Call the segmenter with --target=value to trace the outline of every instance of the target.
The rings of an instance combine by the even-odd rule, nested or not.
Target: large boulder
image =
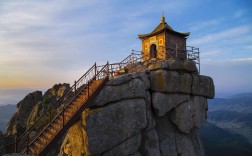
[[[180,85],[179,82],[180,77],[178,72],[174,71],[156,70],[158,71],[152,71],[150,74],[150,79],[151,89],[154,91],[158,92],[171,93],[175,93],[179,92]]]
[[[183,63],[184,72],[185,71],[191,73],[198,73],[198,68],[197,70],[196,63],[193,61],[189,60],[185,60]]]
[[[170,117],[172,122],[177,126],[179,130],[183,133],[190,134],[193,129],[203,127],[201,126],[205,123],[208,106],[207,104],[207,100],[205,97],[197,96],[193,96],[189,101],[185,102],[177,107],[176,107],[172,113],[171,117]]]
[[[141,155],[148,156],[160,156],[159,144],[159,140],[158,135],[155,129],[152,129],[146,132],[142,133],[142,143],[140,149]]]
[[[187,94],[191,94],[192,92],[191,88],[193,81],[192,76],[188,73],[180,73],[179,76],[179,93]]]
[[[215,90],[213,80],[212,78],[207,76],[201,75],[192,74],[193,79],[192,90],[192,94],[194,95],[205,96],[206,98],[210,98],[210,99],[214,98],[215,92]]]
[[[78,122],[75,124],[69,129],[67,134],[62,144],[60,150],[60,154],[58,154],[62,156],[65,155],[71,155],[73,156],[84,155],[86,150],[84,148],[86,143],[88,142],[84,142],[83,126],[82,128],[81,123],[82,122]]]
[[[116,102],[122,100],[132,99],[137,98],[145,98],[146,96],[146,88],[147,88],[145,84],[141,79],[137,78],[133,79],[129,80],[131,81],[126,81],[126,82],[119,85],[110,85],[116,83],[109,82],[109,85],[106,85],[101,91],[95,99],[95,100],[92,104],[92,106],[102,106],[109,103]],[[114,81],[116,80],[111,80]]]
[[[183,60],[174,59],[170,58],[172,59],[164,60],[157,60],[153,62],[152,62],[148,65],[148,69],[151,71],[160,70],[160,69],[174,71],[181,71],[191,73],[198,73],[198,68],[197,70],[196,64],[195,62],[190,60],[186,60],[182,61]]]
[[[163,61],[158,61],[151,63],[148,67],[148,68],[150,71],[162,69],[167,69],[167,71],[170,67],[169,61],[167,60]]]
[[[126,100],[118,102],[99,108],[93,110],[87,109],[83,112],[82,119],[82,123],[84,126],[85,133],[84,138],[88,144],[85,144],[85,149],[87,149],[86,153],[93,154],[98,154],[106,151],[120,144],[126,140],[137,134],[141,132],[141,130],[145,128],[147,124],[146,113],[146,105],[144,99],[135,99],[131,100]]]
[[[156,128],[159,138],[159,144],[160,152],[162,156],[175,156],[179,155],[188,156],[204,156],[204,149],[201,142],[198,132],[195,128],[192,133],[188,134],[181,133],[177,128],[168,118],[168,116],[165,116],[156,118],[157,123]]]
[[[102,154],[102,156],[127,156],[135,154],[140,146],[141,140],[141,134],[139,133],[126,140],[120,144],[115,147],[114,147],[111,149],[110,149]]]
[[[195,95],[199,96],[203,96],[207,98],[213,98],[215,93],[213,81],[211,77],[200,75],[174,71],[158,70],[156,71],[152,71],[150,74],[150,80],[151,88],[153,91],[165,93],[178,93]]]
[[[153,94],[152,92],[152,104],[155,114],[159,116],[163,116],[168,112],[179,105],[189,100],[190,99],[190,95],[186,94],[167,94],[158,92],[154,92]]]

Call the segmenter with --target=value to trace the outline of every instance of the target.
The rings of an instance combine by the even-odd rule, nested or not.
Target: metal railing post
[[[76,85],[76,81],[74,81],[74,95],[76,95],[76,91],[77,89]]]
[[[87,84],[88,90],[88,99],[89,97],[89,80],[88,82],[88,86]]]
[[[132,56],[133,64],[135,62],[134,57],[135,59],[135,54],[133,50],[132,52]]]
[[[62,110],[63,115],[62,113],[63,118],[62,116],[63,123],[62,127],[64,127],[64,121],[65,123],[64,119],[65,121],[64,117],[64,113],[65,109],[63,106],[63,112]]]
[[[109,61],[107,61],[107,76],[109,76]],[[113,74],[112,77],[113,79]]]
[[[50,105],[49,105],[49,111],[50,109],[49,114],[49,121],[51,122],[52,115],[51,117],[52,110],[52,106]]]
[[[97,75],[97,66],[95,61],[95,80],[97,80],[98,79],[96,73]]]

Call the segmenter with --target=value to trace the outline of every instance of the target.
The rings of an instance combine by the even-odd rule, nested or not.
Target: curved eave
[[[138,38],[142,39],[154,36],[163,32],[164,32],[164,29],[158,32],[146,34],[140,34],[139,33]],[[181,36],[186,37],[190,35],[190,32],[183,32],[183,33],[168,29],[166,29],[166,31],[171,33],[174,34]]]

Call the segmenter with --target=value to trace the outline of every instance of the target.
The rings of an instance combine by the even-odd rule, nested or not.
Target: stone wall
[[[148,67],[149,70],[141,73],[124,75],[115,79],[110,80],[98,95],[93,103],[93,107],[85,110],[82,114],[81,120],[69,129],[61,146],[60,155],[83,155],[124,156],[129,155],[138,156],[142,155],[147,156],[188,156],[200,156],[204,155],[204,151],[199,134],[199,129],[205,122],[207,115],[207,98],[214,98],[214,88],[213,81],[210,77],[198,75],[196,67],[194,63],[190,61],[183,61],[169,60],[157,62]]]

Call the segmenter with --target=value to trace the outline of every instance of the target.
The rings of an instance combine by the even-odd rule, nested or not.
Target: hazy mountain
[[[252,93],[238,93],[240,94],[236,94],[228,97],[232,99],[233,98],[251,98],[252,97]]]
[[[231,96],[227,98],[217,98],[208,101],[209,105],[208,116],[208,122],[201,130],[201,134],[202,138],[205,148],[207,156],[219,156],[217,155],[224,156],[241,155],[243,156],[252,155],[252,93],[241,93],[243,94],[238,94]]]
[[[207,156],[251,156],[252,154],[252,146],[247,139],[243,136],[238,134],[234,134],[230,133],[223,129],[218,127],[213,124],[209,123],[206,123],[204,127],[200,130],[200,135],[201,135],[205,150]]]
[[[5,132],[7,127],[7,123],[8,123],[11,117],[16,110],[16,105],[7,104],[9,105],[4,105],[0,106],[0,130],[3,132]]]
[[[208,100],[209,106],[209,112],[213,111],[222,110],[226,110],[235,112],[248,113],[252,113],[252,93],[245,93],[241,94],[237,94],[232,96],[228,98],[217,98],[210,100]]]
[[[208,121],[211,123],[232,133],[236,133],[244,136],[245,137],[252,143],[252,93],[244,93],[240,94],[237,94],[232,96],[228,98],[218,98],[211,100],[209,100],[209,104]]]

